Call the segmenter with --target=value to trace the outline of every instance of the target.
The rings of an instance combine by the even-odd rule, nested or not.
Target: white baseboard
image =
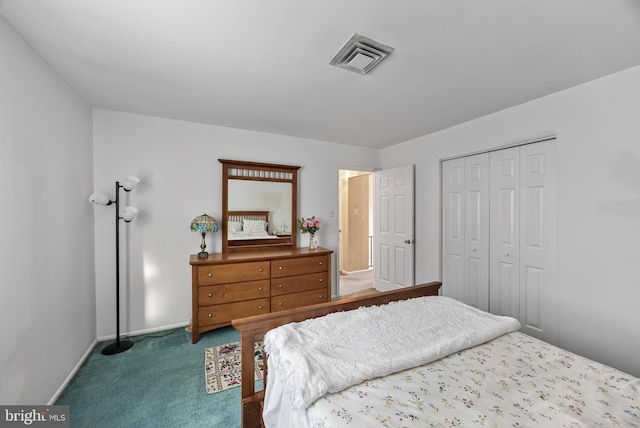
[[[93,352],[98,342],[96,338],[83,355],[80,360],[75,366],[49,401],[46,405],[53,405],[58,399],[64,390],[73,378],[89,356]]]
[[[139,335],[152,333],[165,330],[169,330],[175,328],[185,327],[189,325],[189,323],[180,323],[176,324],[164,326],[151,328],[150,329],[140,330],[122,333],[121,337],[126,336],[130,337]],[[96,339],[100,342],[108,340],[114,340],[116,337],[115,333],[112,335],[100,337]]]

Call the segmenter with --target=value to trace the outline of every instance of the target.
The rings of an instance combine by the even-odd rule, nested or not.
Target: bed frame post
[[[264,391],[255,392],[255,371],[253,354],[256,338],[254,331],[245,331],[241,337],[241,350],[251,350],[251,358],[246,357],[250,354],[241,351],[243,355],[241,362],[242,384],[241,383],[242,393],[242,413],[241,418],[243,427],[263,427],[262,418],[262,406],[264,395]],[[266,383],[266,376],[264,380]]]

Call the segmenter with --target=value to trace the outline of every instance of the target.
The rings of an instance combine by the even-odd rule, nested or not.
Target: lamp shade
[[[126,206],[128,207],[123,208],[122,215],[123,220],[128,223],[129,222],[133,221],[137,215],[138,211],[138,209],[134,207],[130,206]]]
[[[217,232],[218,228],[216,220],[210,216],[205,213],[205,214],[199,216],[193,219],[190,225],[190,230],[193,232]]]
[[[95,193],[94,193],[89,197],[89,201],[94,204],[103,205],[110,205],[112,202],[107,195],[97,192]]]
[[[134,176],[128,176],[124,178],[122,185],[125,190],[126,191],[130,191],[136,187],[139,183],[140,179]]]

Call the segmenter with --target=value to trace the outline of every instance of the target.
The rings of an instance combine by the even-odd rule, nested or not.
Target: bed
[[[228,243],[229,247],[246,249],[252,247],[291,245],[291,235],[275,235],[269,234],[269,211],[229,211],[226,221]]]
[[[406,426],[640,426],[640,379],[548,344],[519,332],[519,323],[511,318],[491,315],[437,294],[441,283],[430,283],[364,298],[346,299],[297,310],[233,321],[233,325],[242,333],[242,349],[254,349],[250,344],[264,337],[269,369],[266,391],[254,391],[253,357],[242,358],[243,427],[260,427],[262,413],[266,427],[317,427]],[[349,361],[350,348],[357,349],[358,360]],[[375,341],[364,343],[362,337],[375,337]]]

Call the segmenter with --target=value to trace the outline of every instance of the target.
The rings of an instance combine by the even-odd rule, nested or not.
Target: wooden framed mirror
[[[296,166],[218,159],[222,166],[222,220],[221,225],[223,253],[238,251],[297,247],[297,173],[300,167]]]

